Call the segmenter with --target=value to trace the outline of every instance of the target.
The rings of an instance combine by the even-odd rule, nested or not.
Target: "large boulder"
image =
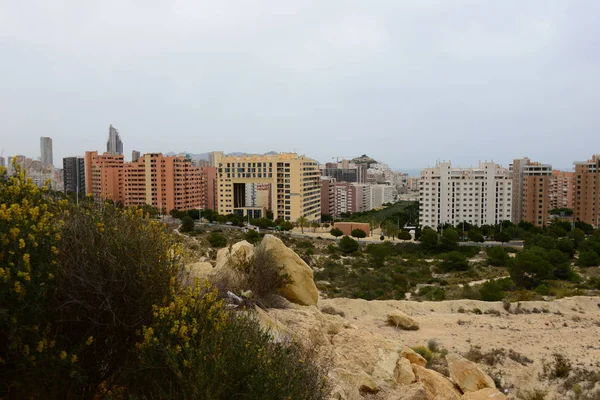
[[[400,385],[409,385],[414,382],[415,382],[416,378],[414,373],[412,369],[411,362],[407,358],[401,357],[397,361],[394,373],[396,383]]]
[[[303,305],[317,305],[318,297],[318,292],[313,277],[313,271],[294,251],[290,249],[278,238],[267,233],[264,237],[261,243],[267,251],[271,252],[274,259],[281,265],[283,265],[283,272],[287,273],[291,278],[292,282],[284,287],[281,291],[282,296],[292,302]]]
[[[446,357],[450,378],[461,388],[463,392],[474,392],[486,388],[496,389],[495,382],[474,363],[457,354],[448,354]]]
[[[217,253],[215,268],[215,273],[220,273],[227,267],[231,268],[233,264],[249,260],[254,254],[254,246],[245,240],[236,243],[230,247],[226,247],[219,250]]]
[[[184,285],[190,286],[195,284],[196,280],[197,280],[201,283],[206,279],[214,272],[214,268],[210,262],[198,262],[193,264],[185,266],[185,271],[186,273],[182,280]]]
[[[364,393],[376,393],[380,391],[379,387],[372,377],[363,371],[357,372],[351,372],[344,369],[339,368],[333,370],[332,373],[336,375],[347,385],[354,389],[358,389],[359,392]]]
[[[462,399],[465,400],[506,400],[507,396],[503,394],[503,393],[496,389],[489,388],[485,388],[474,392],[468,392],[463,395]]]
[[[388,323],[402,329],[407,330],[419,330],[419,324],[413,319],[404,313],[398,310],[395,310],[387,314],[387,319]]]
[[[401,350],[401,351],[400,355],[404,358],[408,359],[409,360],[411,364],[415,364],[420,366],[425,367],[427,363],[427,360],[419,354],[410,348],[406,346]]]
[[[289,330],[283,323],[278,320],[274,318],[267,312],[263,310],[257,306],[255,306],[255,311],[254,316],[260,325],[262,329],[269,333],[275,342],[283,342],[292,336],[292,334]]]
[[[418,365],[413,364],[412,367],[418,382],[423,382],[425,389],[428,394],[430,399],[441,400],[460,400],[462,395],[460,391],[455,387],[453,383],[441,374],[435,371],[427,369]]]
[[[431,400],[427,392],[423,383],[416,383],[409,386],[405,386],[401,388],[401,394],[389,397],[392,399],[395,400]]]

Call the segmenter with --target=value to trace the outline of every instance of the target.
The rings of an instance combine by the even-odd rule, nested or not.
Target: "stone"
[[[419,330],[419,324],[413,319],[404,313],[398,310],[394,310],[387,315],[387,319],[388,323],[402,329],[407,330]]]
[[[431,400],[427,392],[423,383],[416,383],[409,386],[403,386],[400,395],[393,397],[393,400]]]
[[[418,365],[413,364],[412,367],[418,382],[422,382],[430,399],[441,400],[460,400],[462,395],[452,382],[436,371],[430,370]]]
[[[486,388],[473,392],[468,392],[463,395],[462,399],[465,400],[506,400],[507,396],[498,390],[491,388]]]
[[[416,378],[414,373],[412,369],[411,362],[406,358],[402,357],[398,359],[394,372],[395,382],[400,385],[409,385],[414,382],[415,382]]]
[[[372,377],[363,371],[357,372],[351,372],[344,369],[339,368],[332,371],[335,374],[342,380],[352,387],[358,389],[362,393],[376,393],[380,391],[379,387]]]
[[[316,306],[318,301],[318,292],[314,281],[312,269],[292,250],[287,247],[280,239],[270,234],[266,234],[261,243],[267,251],[270,251],[275,260],[283,266],[283,272],[287,273],[291,278],[292,282],[281,289],[281,295],[290,301],[297,304],[308,306],[312,305]]]
[[[226,247],[218,250],[216,258],[215,272],[220,273],[224,268],[228,267],[231,268],[233,264],[237,263],[241,261],[247,261],[253,256],[254,252],[254,246],[248,242],[244,240],[236,243],[230,247]]]
[[[202,285],[204,280],[209,278],[212,273],[214,272],[214,268],[210,262],[199,262],[192,264],[185,267],[187,274],[183,277],[182,281],[184,285],[190,286],[195,285],[196,280]]]
[[[254,316],[259,323],[262,329],[269,333],[273,340],[278,343],[283,342],[292,336],[292,335],[288,328],[280,321],[274,318],[268,313],[257,306],[255,306],[255,312]]]
[[[410,348],[406,346],[402,349],[400,355],[403,357],[409,360],[411,364],[415,364],[420,366],[425,367],[427,363],[427,360],[419,354]]]
[[[461,388],[463,392],[474,392],[486,388],[496,389],[495,382],[474,363],[457,354],[448,354],[446,357],[450,378]]]

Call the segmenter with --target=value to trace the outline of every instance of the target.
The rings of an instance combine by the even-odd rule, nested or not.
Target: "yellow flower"
[[[87,339],[86,344],[87,346],[88,344],[88,346],[92,344],[94,340],[93,336],[91,336]]]
[[[67,355],[68,354],[64,351],[61,351],[61,352],[59,356],[61,360],[65,360],[65,359]]]
[[[78,359],[77,355],[73,354],[71,357],[71,361],[72,363],[76,363],[78,360]]]
[[[25,243],[24,239],[20,238],[22,239],[19,239],[19,248],[21,249],[25,247]]]
[[[38,342],[37,351],[41,353],[44,350],[45,344],[43,340]]]

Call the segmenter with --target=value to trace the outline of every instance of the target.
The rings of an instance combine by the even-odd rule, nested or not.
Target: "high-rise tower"
[[[114,155],[123,155],[123,144],[120,138],[119,131],[110,124],[109,131],[109,137],[107,143],[107,153]]]
[[[40,137],[41,153],[41,162],[42,166],[48,166],[53,165],[53,160],[52,139],[49,137]]]

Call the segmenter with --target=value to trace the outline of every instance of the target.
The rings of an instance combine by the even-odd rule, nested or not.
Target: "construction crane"
[[[335,159],[337,163],[339,163],[341,158],[342,162],[344,160],[348,160],[352,159],[350,157],[340,156],[335,156],[337,157],[332,157],[332,161],[333,160]]]

